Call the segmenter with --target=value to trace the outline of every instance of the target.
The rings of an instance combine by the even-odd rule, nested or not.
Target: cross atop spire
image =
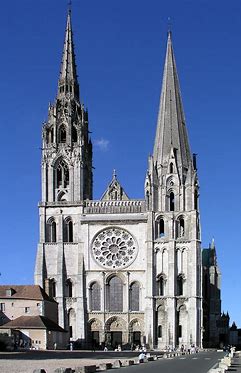
[[[72,0],[69,0],[68,3],[68,12],[71,13],[72,7]]]
[[[117,177],[116,169],[113,169],[113,174],[112,179],[116,179]]]
[[[79,99],[79,88],[77,76],[75,59],[74,48],[72,28],[71,19],[71,1],[69,4],[69,9],[67,17],[67,23],[65,35],[65,39],[62,60],[61,69],[58,86],[58,98],[65,97],[67,93],[72,97]]]
[[[173,50],[171,32],[169,29],[168,34],[167,46],[164,70],[161,94],[159,111],[153,156],[155,164],[165,166],[167,164],[171,152],[173,148],[176,154],[177,166],[183,168],[184,166],[187,170],[192,159],[185,122],[185,118],[183,108],[179,83],[175,59]]]

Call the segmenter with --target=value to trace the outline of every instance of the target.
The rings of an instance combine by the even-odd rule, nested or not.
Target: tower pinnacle
[[[176,153],[176,159],[178,168],[188,168],[191,160],[191,154],[185,122],[185,118],[182,104],[181,95],[177,71],[173,49],[172,42],[171,32],[169,29],[168,35],[166,55],[163,78],[161,94],[159,111],[153,157],[156,164],[164,166],[167,164],[172,148]]]
[[[59,80],[58,85],[58,98],[63,98],[68,94],[72,97],[79,99],[79,86],[77,77],[76,68],[74,49],[73,37],[71,19],[71,8],[69,4],[69,8],[67,18],[67,23],[65,35],[65,39],[63,52],[61,68]]]

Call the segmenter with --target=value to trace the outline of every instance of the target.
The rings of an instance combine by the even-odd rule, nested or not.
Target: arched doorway
[[[129,331],[130,335],[129,336],[131,347],[131,348],[135,350],[139,345],[139,348],[142,344],[142,327],[141,322],[137,319],[132,319],[129,325]]]
[[[108,347],[109,348],[115,349],[127,342],[126,339],[126,324],[124,320],[118,317],[113,317],[106,321],[106,329],[105,327],[106,333],[106,338],[105,336],[107,348]]]
[[[102,324],[100,320],[96,319],[93,319],[89,321],[90,337],[91,348],[94,349],[96,349],[100,347],[100,333],[102,330]]]

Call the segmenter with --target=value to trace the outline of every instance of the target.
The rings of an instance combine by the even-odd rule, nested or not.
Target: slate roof
[[[0,299],[22,299],[41,300],[39,301],[44,300],[52,302],[55,302],[55,300],[47,295],[45,291],[38,285],[1,285],[0,288]],[[6,291],[12,289],[12,295],[8,295]]]
[[[45,329],[51,331],[66,332],[65,330],[53,321],[43,316],[21,316],[17,318],[8,322],[0,327],[0,329],[20,329],[18,328],[25,329]]]

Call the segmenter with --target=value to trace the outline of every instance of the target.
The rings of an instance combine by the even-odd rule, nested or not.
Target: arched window
[[[171,192],[169,198],[169,207],[170,211],[175,211],[175,197],[173,192]]]
[[[140,305],[140,288],[138,283],[137,282],[133,282],[135,283],[131,284],[129,293],[130,311],[139,311]]]
[[[77,130],[75,126],[73,124],[72,126],[72,142],[77,142],[78,137],[77,134]]]
[[[62,161],[58,162],[56,169],[56,184],[57,188],[62,187],[66,188],[69,184],[69,169],[67,164],[64,160],[60,160]]]
[[[160,219],[159,222],[159,237],[164,237],[165,233],[164,219]]]
[[[182,217],[178,219],[177,224],[177,237],[184,237],[185,233],[185,222],[183,217]]]
[[[72,218],[68,218],[64,220],[63,225],[63,242],[73,242],[73,223],[71,219]]]
[[[198,208],[198,192],[199,191],[195,190],[194,195],[194,209],[197,210]]]
[[[178,296],[182,296],[183,294],[183,284],[184,280],[182,275],[179,275],[177,278],[177,294]]]
[[[178,329],[177,332],[177,336],[178,340],[177,341],[177,345],[179,342],[179,338],[183,337],[182,336],[182,325],[180,323],[180,311],[177,311],[177,316],[176,314],[177,322]]]
[[[163,218],[158,218],[156,221],[156,238],[160,238],[165,236],[165,223]]]
[[[147,209],[149,209],[150,205],[150,194],[148,190],[146,193],[146,199]]]
[[[72,298],[73,294],[73,285],[71,280],[69,278],[66,282],[66,296]]]
[[[56,298],[56,284],[55,279],[49,279],[49,296],[54,298],[55,296]]]
[[[101,309],[101,292],[100,285],[96,282],[94,282],[90,287],[90,311],[100,311]]]
[[[47,136],[46,137],[47,143],[53,143],[53,128],[52,128],[48,130],[47,131]]]
[[[162,325],[159,325],[158,328],[158,338],[162,338]]]
[[[65,143],[66,141],[66,129],[64,125],[62,125],[59,129],[59,142],[61,143]]]
[[[185,233],[185,223],[183,218],[181,218],[180,221],[180,237],[183,237]]]
[[[107,293],[106,291],[107,297],[107,307],[108,311],[113,312],[123,312],[123,284],[120,278],[116,276],[113,276],[109,281],[107,285]]]
[[[165,280],[163,276],[159,276],[159,277],[157,281],[157,295],[160,296],[164,296]]]
[[[72,338],[73,336],[73,331],[75,328],[75,322],[76,320],[75,313],[74,309],[71,308],[68,312],[68,319],[69,333],[69,337]]]
[[[173,172],[173,163],[170,163],[170,168],[169,171],[171,175]]]
[[[55,218],[49,218],[46,225],[46,242],[52,242],[52,243],[56,242],[56,223],[54,219]]]

